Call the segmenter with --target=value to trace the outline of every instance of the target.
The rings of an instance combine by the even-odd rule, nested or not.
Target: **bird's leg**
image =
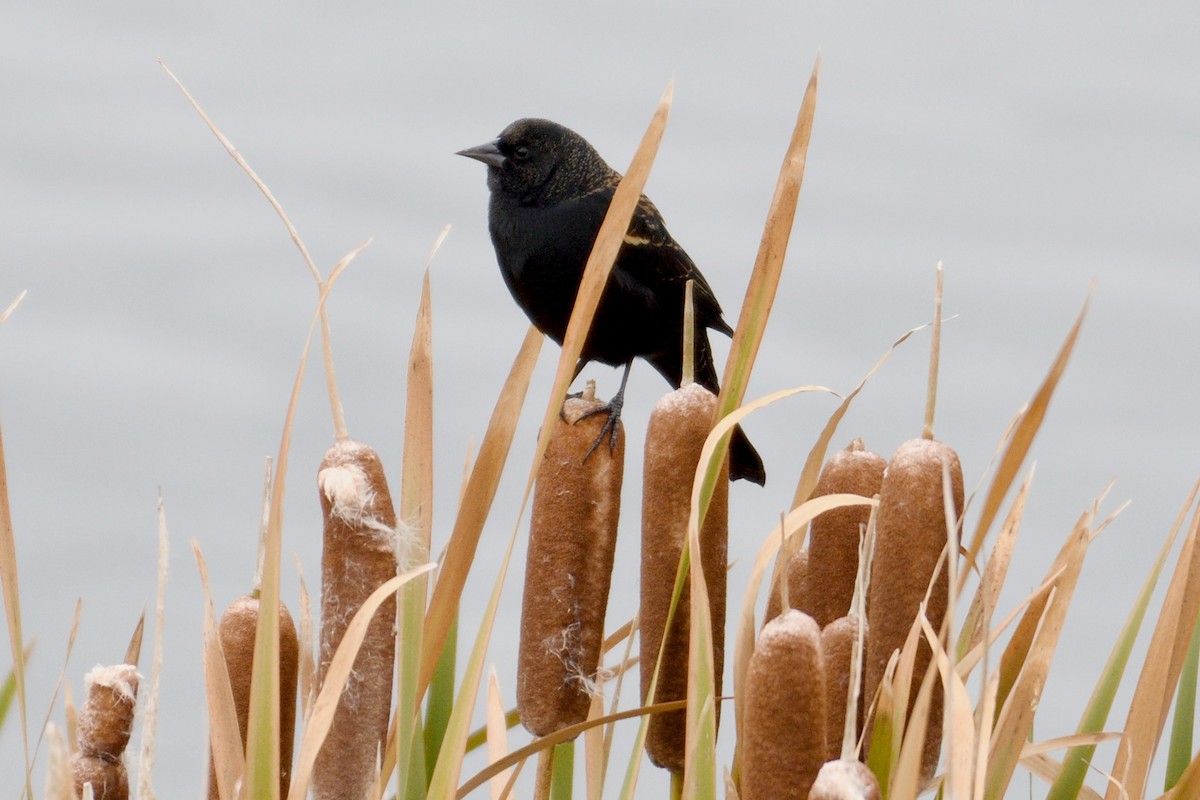
[[[568,385],[568,388],[578,377],[585,367],[588,362],[581,357],[577,361],[571,380]],[[568,392],[563,400],[583,397],[583,390],[574,393]],[[560,408],[560,418],[566,422],[565,408]],[[591,451],[589,449],[589,456]]]
[[[603,413],[607,414],[607,418],[597,438],[593,443],[584,457],[584,462],[594,452],[607,435],[609,439],[610,450],[615,449],[617,437],[617,427],[623,407],[624,395],[632,364],[632,359],[625,366],[618,392],[608,403],[597,407],[581,415],[580,419]]]
[[[572,377],[568,385],[568,388],[576,380],[587,364],[588,362],[581,357],[577,361]],[[569,393],[565,396],[568,398],[578,398],[582,396],[582,391]]]

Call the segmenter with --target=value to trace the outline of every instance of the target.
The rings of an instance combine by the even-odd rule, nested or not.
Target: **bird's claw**
[[[610,452],[614,451],[616,447],[619,421],[623,405],[623,398],[618,397],[605,404],[597,406],[585,412],[576,420],[576,424],[582,420],[600,414],[606,414],[607,417],[597,437],[584,456],[583,461],[587,460],[608,435]]]

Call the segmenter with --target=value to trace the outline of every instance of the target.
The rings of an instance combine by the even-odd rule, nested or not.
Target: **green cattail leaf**
[[[1183,665],[1200,609],[1200,597],[1194,590],[1200,571],[1200,509],[1194,513],[1155,626],[1126,720],[1123,737],[1118,747],[1111,776],[1134,797],[1143,794],[1148,773]],[[1110,786],[1105,798],[1116,800],[1121,794]]]
[[[31,763],[29,746],[23,651],[24,645],[20,608],[15,542],[10,511],[2,432],[0,434],[0,589],[6,614],[13,668],[12,673],[13,686],[18,708],[25,768],[25,794],[29,797],[34,797],[30,777]],[[5,314],[9,313],[21,298],[17,299]]]
[[[460,798],[469,796],[472,792],[497,775],[513,766],[539,754],[543,750],[559,743],[569,741],[595,728],[633,718],[642,717],[650,714],[682,711],[687,701],[676,701],[635,708],[587,719],[583,722],[565,727],[547,736],[535,739],[529,744],[514,750],[505,757],[489,765],[461,785],[455,796]],[[483,735],[476,733],[471,737]]]
[[[307,722],[288,793],[289,797],[306,797],[313,765],[329,730],[342,693],[353,667],[354,661],[366,636],[369,624],[380,606],[413,579],[433,571],[437,565],[433,563],[426,563],[388,580],[375,589],[354,614],[348,625],[328,667],[324,681]]]
[[[992,739],[990,756],[986,769],[984,796],[986,800],[998,800],[1003,797],[1032,728],[1035,709],[1044,686],[1063,625],[1091,539],[1093,515],[1087,514],[1076,524],[1051,568],[1051,572],[1061,571],[1054,581],[1053,595],[1047,595],[1047,602],[1031,604],[1018,630],[1028,625],[1037,630],[1026,649],[1021,653],[1019,674],[1012,683],[1005,699],[997,699],[998,716]]]
[[[431,776],[439,758],[454,703],[459,621],[456,615],[451,622],[444,646],[429,687],[423,736],[425,759],[425,771],[427,776]]]
[[[279,800],[279,605],[279,588],[283,506],[292,429],[312,338],[326,301],[337,279],[353,259],[369,244],[369,240],[354,249],[340,260],[322,285],[316,309],[310,322],[288,406],[276,465],[276,476],[272,491],[260,590],[260,613],[257,630],[246,746],[246,773],[243,789],[247,795],[264,800]]]
[[[631,757],[628,764],[620,795],[621,800],[635,800],[637,781],[642,760],[640,755],[644,750],[651,717],[647,715],[642,717],[635,739]],[[690,547],[683,547],[681,553],[664,630],[671,630],[683,592],[683,588],[690,569]],[[648,702],[654,703],[655,696],[668,638],[664,636],[657,654],[647,696]]]
[[[0,730],[2,730],[5,721],[15,695],[16,685],[16,674],[15,669],[9,672],[0,688]]]
[[[414,530],[422,548],[419,557],[426,558],[429,552],[433,502],[433,414],[432,331],[429,268],[425,272],[409,358],[405,420],[405,439],[400,488],[399,519]],[[412,766],[425,761],[415,757],[415,751],[423,748],[418,739],[420,698],[418,692],[424,618],[428,594],[428,578],[421,577],[408,584],[400,593],[398,611],[396,708],[392,722],[393,736],[384,757],[380,780],[384,782],[398,763],[406,766],[398,770],[397,796],[409,798],[424,797],[426,771]],[[434,247],[434,254],[448,232],[449,225],[441,233]]]
[[[531,326],[497,400],[477,457],[466,483],[458,513],[429,605],[424,625],[421,669],[417,685],[417,698],[422,697],[432,678],[453,621],[457,615],[458,603],[503,471],[543,338],[536,328]]]
[[[1173,798],[1188,798],[1200,796],[1200,754],[1197,754],[1184,771],[1175,785]]]
[[[1103,730],[1151,599],[1167,559],[1200,486],[1199,482],[1193,488],[1146,579],[1108,659],[1077,728],[1078,734],[1095,733]],[[1077,796],[1085,778],[1095,750],[1095,744],[1071,748],[1064,757],[1062,768],[1047,796],[1047,800],[1071,800]],[[1191,758],[1190,733],[1192,716],[1188,713],[1188,746],[1175,774],[1176,781]],[[1194,700],[1195,680],[1191,687]]]
[[[446,725],[444,738],[430,780],[428,796],[435,798],[448,798],[454,796],[455,787],[459,779],[475,701],[484,670],[484,664],[491,633],[493,629],[502,590],[518,529],[515,526],[499,568],[497,577],[470,654],[464,666],[464,673]]]
[[[1167,767],[1164,790],[1169,790],[1176,785],[1187,767],[1192,753],[1193,725],[1195,717],[1198,664],[1200,660],[1200,623],[1194,631],[1181,675],[1173,717],[1173,724],[1169,747]]]
[[[575,740],[572,740],[555,745],[553,754],[550,793],[551,800],[571,800],[574,782]]]

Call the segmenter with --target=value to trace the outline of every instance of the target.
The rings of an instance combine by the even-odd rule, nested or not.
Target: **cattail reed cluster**
[[[373,591],[397,574],[402,547],[388,485],[378,454],[366,444],[344,439],[325,453],[317,477],[324,524],[323,538],[320,651],[318,681],[323,684],[330,662],[352,617]],[[383,603],[372,619],[342,694],[332,724],[314,765],[313,786],[315,800],[358,800],[366,795],[374,780],[379,752],[386,738],[394,673],[396,604],[394,596]]]
[[[749,664],[745,685],[740,796],[745,800],[760,798],[806,798],[824,764],[840,762],[849,696],[854,642],[859,633],[857,617],[843,616],[821,629],[810,615],[796,609],[787,609],[764,625]]]
[[[824,763],[841,759],[849,697],[861,687],[851,685],[855,644],[860,635],[860,616],[852,611],[862,538],[870,517],[870,506],[858,505],[829,510],[812,520],[808,550],[787,542],[781,551],[761,630],[746,678],[741,791],[742,798],[806,798]],[[833,455],[825,465],[814,490],[814,497],[844,492],[872,498],[879,492],[886,461],[855,440],[848,448]],[[861,727],[863,705],[860,700],[852,729],[855,738]],[[782,603],[786,584],[788,603]]]
[[[648,424],[645,444],[642,529],[640,640],[641,689],[643,702],[650,702],[650,683],[662,647],[662,658],[653,699],[654,703],[685,699],[687,690],[689,635],[689,587],[686,583],[668,632],[666,624],[679,562],[686,541],[693,480],[704,442],[710,433],[717,397],[694,382],[666,395],[654,408]],[[700,535],[701,559],[711,608],[715,694],[720,695],[723,669],[728,525],[728,458],[716,485]],[[686,716],[682,710],[652,716],[645,745],[652,763],[681,774],[685,760]]]
[[[604,635],[604,624],[616,545],[624,454],[624,434],[619,422],[612,447],[607,433],[597,442],[608,415],[602,402],[594,398],[594,385],[583,397],[567,399],[550,435],[544,459],[538,470],[532,510],[521,620],[517,699],[523,725],[540,737],[585,720],[595,691]]]
[[[124,764],[123,755],[132,734],[137,691],[141,678],[133,664],[121,664],[112,666],[97,666],[86,675],[87,697],[79,715],[77,731],[78,749],[71,762],[74,779],[76,796],[82,796],[85,785],[90,783],[95,800],[126,800],[129,796],[128,775]]]

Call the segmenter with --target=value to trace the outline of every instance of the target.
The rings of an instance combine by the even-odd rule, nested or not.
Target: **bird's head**
[[[548,205],[585,194],[615,182],[619,177],[585,139],[566,127],[545,119],[525,118],[508,125],[496,140],[456,153],[482,162],[488,166],[488,186],[492,192],[510,196],[527,205]]]

